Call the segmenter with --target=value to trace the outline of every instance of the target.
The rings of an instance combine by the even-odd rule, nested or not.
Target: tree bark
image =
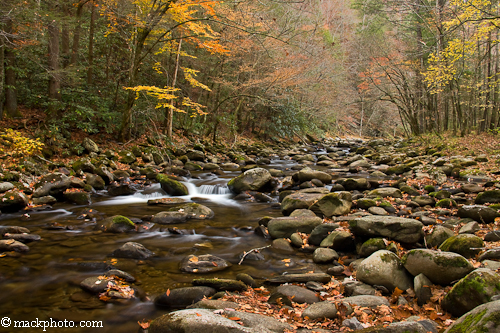
[[[5,78],[5,52],[6,44],[4,39],[0,37],[0,119],[3,119],[4,95],[5,96],[4,86]],[[0,29],[2,29],[3,25],[0,21]]]
[[[170,140],[172,137],[173,114],[173,110],[171,108],[167,108],[165,114],[166,135]],[[182,38],[180,38],[177,50],[175,67],[173,79],[172,83],[172,87],[175,87],[176,85],[178,73],[180,61],[180,55],[182,44]]]
[[[88,57],[87,82],[87,86],[91,86],[93,82],[93,58],[94,60],[93,52],[94,42],[95,26],[96,14],[95,5],[92,1],[91,6],[91,16],[90,25],[89,36]]]
[[[15,55],[11,38],[7,38],[6,48],[4,52],[5,62],[5,112],[8,117],[17,117],[21,116],[18,107],[17,102],[16,79],[16,75],[14,70],[15,66]],[[13,33],[13,21],[8,17],[6,24],[6,31],[9,35]]]
[[[59,60],[60,62],[59,55],[60,50],[59,47],[59,42],[60,36],[58,24],[54,19],[48,25],[48,33],[49,37],[48,50],[49,87],[49,114],[54,117],[56,116],[56,112],[57,108],[55,102],[61,100],[60,88],[61,78]]]
[[[76,25],[74,31],[72,48],[71,53],[70,65],[76,65],[78,60],[78,53],[80,45],[81,29],[81,16],[83,11],[83,7],[88,1],[89,0],[79,1],[77,8],[76,15]],[[94,27],[90,27],[91,31]],[[91,24],[92,22],[92,17],[91,19]]]

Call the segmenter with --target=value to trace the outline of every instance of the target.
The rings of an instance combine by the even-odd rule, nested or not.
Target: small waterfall
[[[201,185],[198,189],[199,193],[202,195],[213,195],[211,194],[220,195],[229,194],[231,193],[229,189],[226,185]]]

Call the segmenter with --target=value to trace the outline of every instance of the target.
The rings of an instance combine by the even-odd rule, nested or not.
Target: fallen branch
[[[259,248],[255,248],[248,251],[249,252],[245,251],[244,250],[243,255],[238,265],[242,265],[241,264],[244,260],[246,256],[253,252],[259,253],[258,252],[261,250],[267,248],[268,248],[272,245],[268,245],[268,246],[261,247]]]

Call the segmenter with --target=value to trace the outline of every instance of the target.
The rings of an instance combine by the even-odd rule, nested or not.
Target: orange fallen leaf
[[[170,289],[167,289],[166,294],[166,296],[169,296],[170,294]]]
[[[242,318],[236,317],[229,317],[228,319],[235,321],[237,321],[241,319]]]
[[[194,256],[190,258],[189,261],[192,262],[198,262],[198,257]]]
[[[150,324],[149,320],[148,322],[140,322],[138,321],[139,326],[143,329],[148,329],[150,325]]]
[[[198,316],[203,316],[201,314],[197,313],[195,314]]]

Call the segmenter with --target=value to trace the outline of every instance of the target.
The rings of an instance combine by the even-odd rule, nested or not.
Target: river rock
[[[373,287],[370,285],[357,280],[352,280],[348,278],[346,278],[342,283],[342,284],[344,288],[344,296],[349,297],[347,296],[369,295],[376,295],[377,290]]]
[[[245,191],[263,191],[266,186],[271,181],[272,177],[270,173],[266,169],[260,168],[254,168],[246,171],[242,174],[232,179],[228,183],[228,187],[233,193],[238,194]]]
[[[55,173],[48,174],[42,177],[35,185],[35,192],[33,192],[33,197],[36,198],[43,197],[47,195],[51,195],[56,197],[62,194],[66,189],[70,187],[71,183],[71,179],[64,174],[57,172],[53,172]]]
[[[225,269],[233,265],[231,263],[219,257],[209,254],[196,256],[194,255],[189,255],[182,260],[179,267],[181,271],[189,273],[206,273],[218,271]]]
[[[481,252],[481,248],[484,247],[484,241],[479,237],[474,235],[468,234],[460,234],[449,238],[440,245],[439,250],[443,251],[454,252],[460,254],[466,258],[470,258],[473,257]]]
[[[125,164],[133,164],[135,161],[136,163],[136,156],[131,152],[127,150],[123,150],[118,153],[119,157],[119,162]]]
[[[436,247],[438,247],[445,241],[449,238],[454,236],[455,235],[453,231],[445,227],[437,225],[432,231],[432,232],[425,237],[427,246],[431,248]]]
[[[216,289],[206,286],[197,286],[193,287],[187,287],[172,289],[155,298],[154,303],[156,306],[177,309],[184,308],[202,300],[205,297],[210,297],[216,293]]]
[[[114,181],[114,177],[113,175],[107,167],[103,165],[102,165],[98,167],[97,167],[95,172],[98,175],[104,180],[105,184],[109,184],[113,182]]]
[[[335,250],[328,248],[318,248],[314,251],[313,256],[313,261],[316,263],[321,264],[330,263],[334,260],[338,260],[339,259],[339,255],[338,254]]]
[[[182,196],[187,195],[189,194],[188,190],[186,186],[180,182],[171,178],[167,175],[163,174],[159,174],[156,176],[156,180],[160,183],[162,189],[170,195],[175,196]]]
[[[488,259],[500,259],[500,248],[496,247],[498,248],[489,249],[483,253],[479,256],[478,261],[482,261]]]
[[[327,217],[338,216],[346,214],[350,211],[352,203],[352,198],[350,192],[343,191],[341,192],[332,193],[324,195],[321,197],[308,208],[313,211],[317,215],[321,217]]]
[[[209,219],[213,218],[215,214],[214,214],[213,210],[203,205],[196,203],[187,203],[171,208],[167,211],[174,212],[178,212],[185,213],[188,219],[201,219],[199,220]]]
[[[419,221],[411,219],[389,216],[368,216],[359,218],[349,221],[349,227],[355,236],[375,237],[384,237],[392,239],[399,242],[408,243],[415,243],[419,241],[423,238],[423,232],[422,230],[423,224]]]
[[[203,278],[195,279],[191,282],[195,286],[207,286],[215,289],[219,291],[243,291],[247,289],[247,285],[241,281],[229,279],[221,279],[215,278],[211,279]]]
[[[108,194],[112,196],[121,196],[134,194],[137,190],[134,184],[131,183],[127,181],[125,181],[121,183],[115,182],[111,183],[107,188]]]
[[[284,254],[291,254],[295,252],[289,240],[284,238],[273,239],[271,246],[271,249],[276,252]]]
[[[385,250],[379,250],[368,257],[359,264],[356,275],[357,279],[371,285],[378,285],[386,287],[391,293],[396,287],[404,291],[412,287],[412,279],[411,277],[403,266],[398,256],[392,252]]]
[[[481,223],[490,223],[494,222],[495,218],[500,216],[497,210],[486,206],[478,205],[465,205],[458,209],[458,216],[462,218],[470,218]]]
[[[325,284],[331,281],[331,275],[324,273],[294,273],[290,274],[285,274],[271,278],[266,282],[273,283],[277,283],[281,284],[286,283],[304,283],[312,281],[317,282],[323,283]]]
[[[403,256],[402,262],[408,272],[414,276],[416,276],[422,273],[430,279],[434,284],[447,285],[454,281],[462,278],[472,271],[474,268],[470,262],[462,256],[456,253],[450,252],[445,252],[426,249],[413,249]]]
[[[363,191],[367,190],[371,188],[371,185],[369,181],[365,178],[347,178],[341,182],[341,184],[345,189],[347,191],[355,191],[353,190]]]
[[[186,156],[192,161],[205,161],[205,153],[202,151],[196,150],[192,150],[188,152],[187,152]]]
[[[11,239],[24,243],[24,244],[32,242],[41,240],[41,236],[39,235],[23,233],[6,233],[2,236],[6,239]]]
[[[314,228],[311,232],[308,238],[308,243],[312,245],[319,246],[322,240],[326,238],[330,233],[339,227],[339,224],[333,223],[322,223]]]
[[[105,273],[105,276],[110,277],[118,277],[118,278],[131,283],[135,282],[136,280],[132,275],[124,271],[117,269],[113,269],[115,268],[111,269]]]
[[[359,256],[365,258],[369,256],[379,250],[383,250],[386,249],[386,244],[383,238],[373,238],[364,242],[360,247],[358,251]]]
[[[215,300],[211,299],[207,299],[205,298],[193,304],[188,306],[187,308],[198,309],[213,309],[211,310],[221,309],[223,310],[228,308],[233,309],[237,309],[239,306],[239,304],[234,302],[215,299]]]
[[[23,193],[18,191],[17,189],[13,189],[0,194],[0,210],[7,213],[10,212],[15,212],[23,209],[27,206],[28,202],[27,197]]]
[[[384,198],[386,197],[401,198],[403,197],[401,192],[399,189],[391,187],[386,187],[384,188],[380,188],[370,191],[368,194],[369,197],[380,197]]]
[[[283,215],[287,216],[291,214],[294,210],[301,209],[308,209],[315,202],[325,194],[318,193],[308,193],[303,191],[299,191],[291,194],[287,196],[282,200],[281,205],[281,210]]]
[[[316,293],[306,288],[300,286],[294,285],[280,285],[275,291],[284,295],[291,299],[293,302],[300,303],[306,303],[310,304],[315,303],[320,301],[320,300]]]
[[[443,309],[458,317],[480,305],[489,302],[493,296],[500,294],[500,275],[487,268],[479,268],[472,272],[455,284],[451,290],[446,294],[441,303]]]
[[[316,227],[322,223],[322,219],[316,216],[290,216],[286,217],[282,217],[274,218],[268,222],[268,232],[272,238],[289,238],[293,233],[298,232],[309,233]]]
[[[10,190],[14,189],[14,185],[12,183],[8,182],[0,182],[0,193],[3,193]]]
[[[92,293],[97,294],[105,292],[107,289],[107,279],[103,277],[99,276],[95,277],[91,277],[87,278],[80,283],[80,286],[84,289]]]
[[[116,216],[109,217],[97,223],[96,228],[98,230],[102,230],[108,232],[117,233],[121,233],[135,231],[136,227],[134,223],[128,218],[124,216],[120,215],[114,215]]]
[[[362,307],[375,308],[381,305],[390,306],[390,304],[386,298],[381,296],[365,295],[360,295],[356,296],[352,296],[341,299],[341,303],[355,305]]]
[[[500,329],[500,320],[499,316],[500,310],[500,300],[497,300],[480,305],[463,315],[454,322],[444,333],[461,333],[465,332],[478,333],[498,333]]]
[[[306,167],[299,171],[297,175],[299,182],[303,182],[310,181],[314,179],[318,179],[319,180],[324,184],[328,184],[332,181],[332,176],[324,172],[316,170],[314,170],[308,167]]]
[[[85,150],[89,153],[99,153],[100,150],[98,146],[94,141],[87,137],[85,137],[82,142],[82,145]]]
[[[430,287],[432,286],[432,281],[431,281],[423,274],[418,274],[414,279],[414,286],[415,296],[417,299],[417,305],[422,306],[430,300],[432,296],[432,292]]]
[[[344,231],[333,231],[321,242],[320,247],[329,247],[335,250],[344,251],[352,249],[354,245],[354,239],[351,233]]]
[[[319,302],[311,304],[303,311],[302,316],[304,318],[308,318],[309,320],[313,320],[326,318],[329,319],[333,319],[337,317],[337,309],[334,303],[327,301],[322,301],[324,302]]]
[[[175,204],[185,203],[187,201],[184,199],[175,197],[173,198],[164,198],[154,199],[150,199],[147,201],[147,205],[164,205],[171,206]]]
[[[112,252],[109,256],[114,257],[124,258],[139,259],[146,259],[154,255],[154,253],[141,244],[134,242],[127,242],[117,249]]]
[[[186,333],[191,332],[218,333],[222,332],[241,333],[281,333],[292,327],[290,325],[281,322],[273,318],[258,314],[234,311],[226,311],[225,314],[229,317],[235,317],[239,318],[238,322],[234,321],[214,312],[213,310],[201,309],[187,309],[172,312],[155,319],[151,323],[148,330],[149,333]]]
[[[465,184],[461,186],[461,190],[466,193],[479,193],[484,191],[484,187],[477,184],[469,183],[470,184]]]
[[[154,214],[151,220],[153,223],[166,224],[172,224],[183,223],[187,221],[187,215],[185,212],[173,211],[165,211]]]
[[[485,191],[478,194],[475,200],[475,204],[479,204],[481,205],[487,203],[500,203],[500,190],[488,190],[490,191]]]
[[[13,239],[7,239],[5,240],[0,240],[0,251],[8,251],[23,252],[27,252],[29,251],[29,247],[21,242],[17,241]]]
[[[74,190],[70,191],[66,190],[63,195],[64,199],[69,202],[72,203],[79,205],[88,205],[92,202],[91,201],[90,193],[86,192],[82,190]]]

